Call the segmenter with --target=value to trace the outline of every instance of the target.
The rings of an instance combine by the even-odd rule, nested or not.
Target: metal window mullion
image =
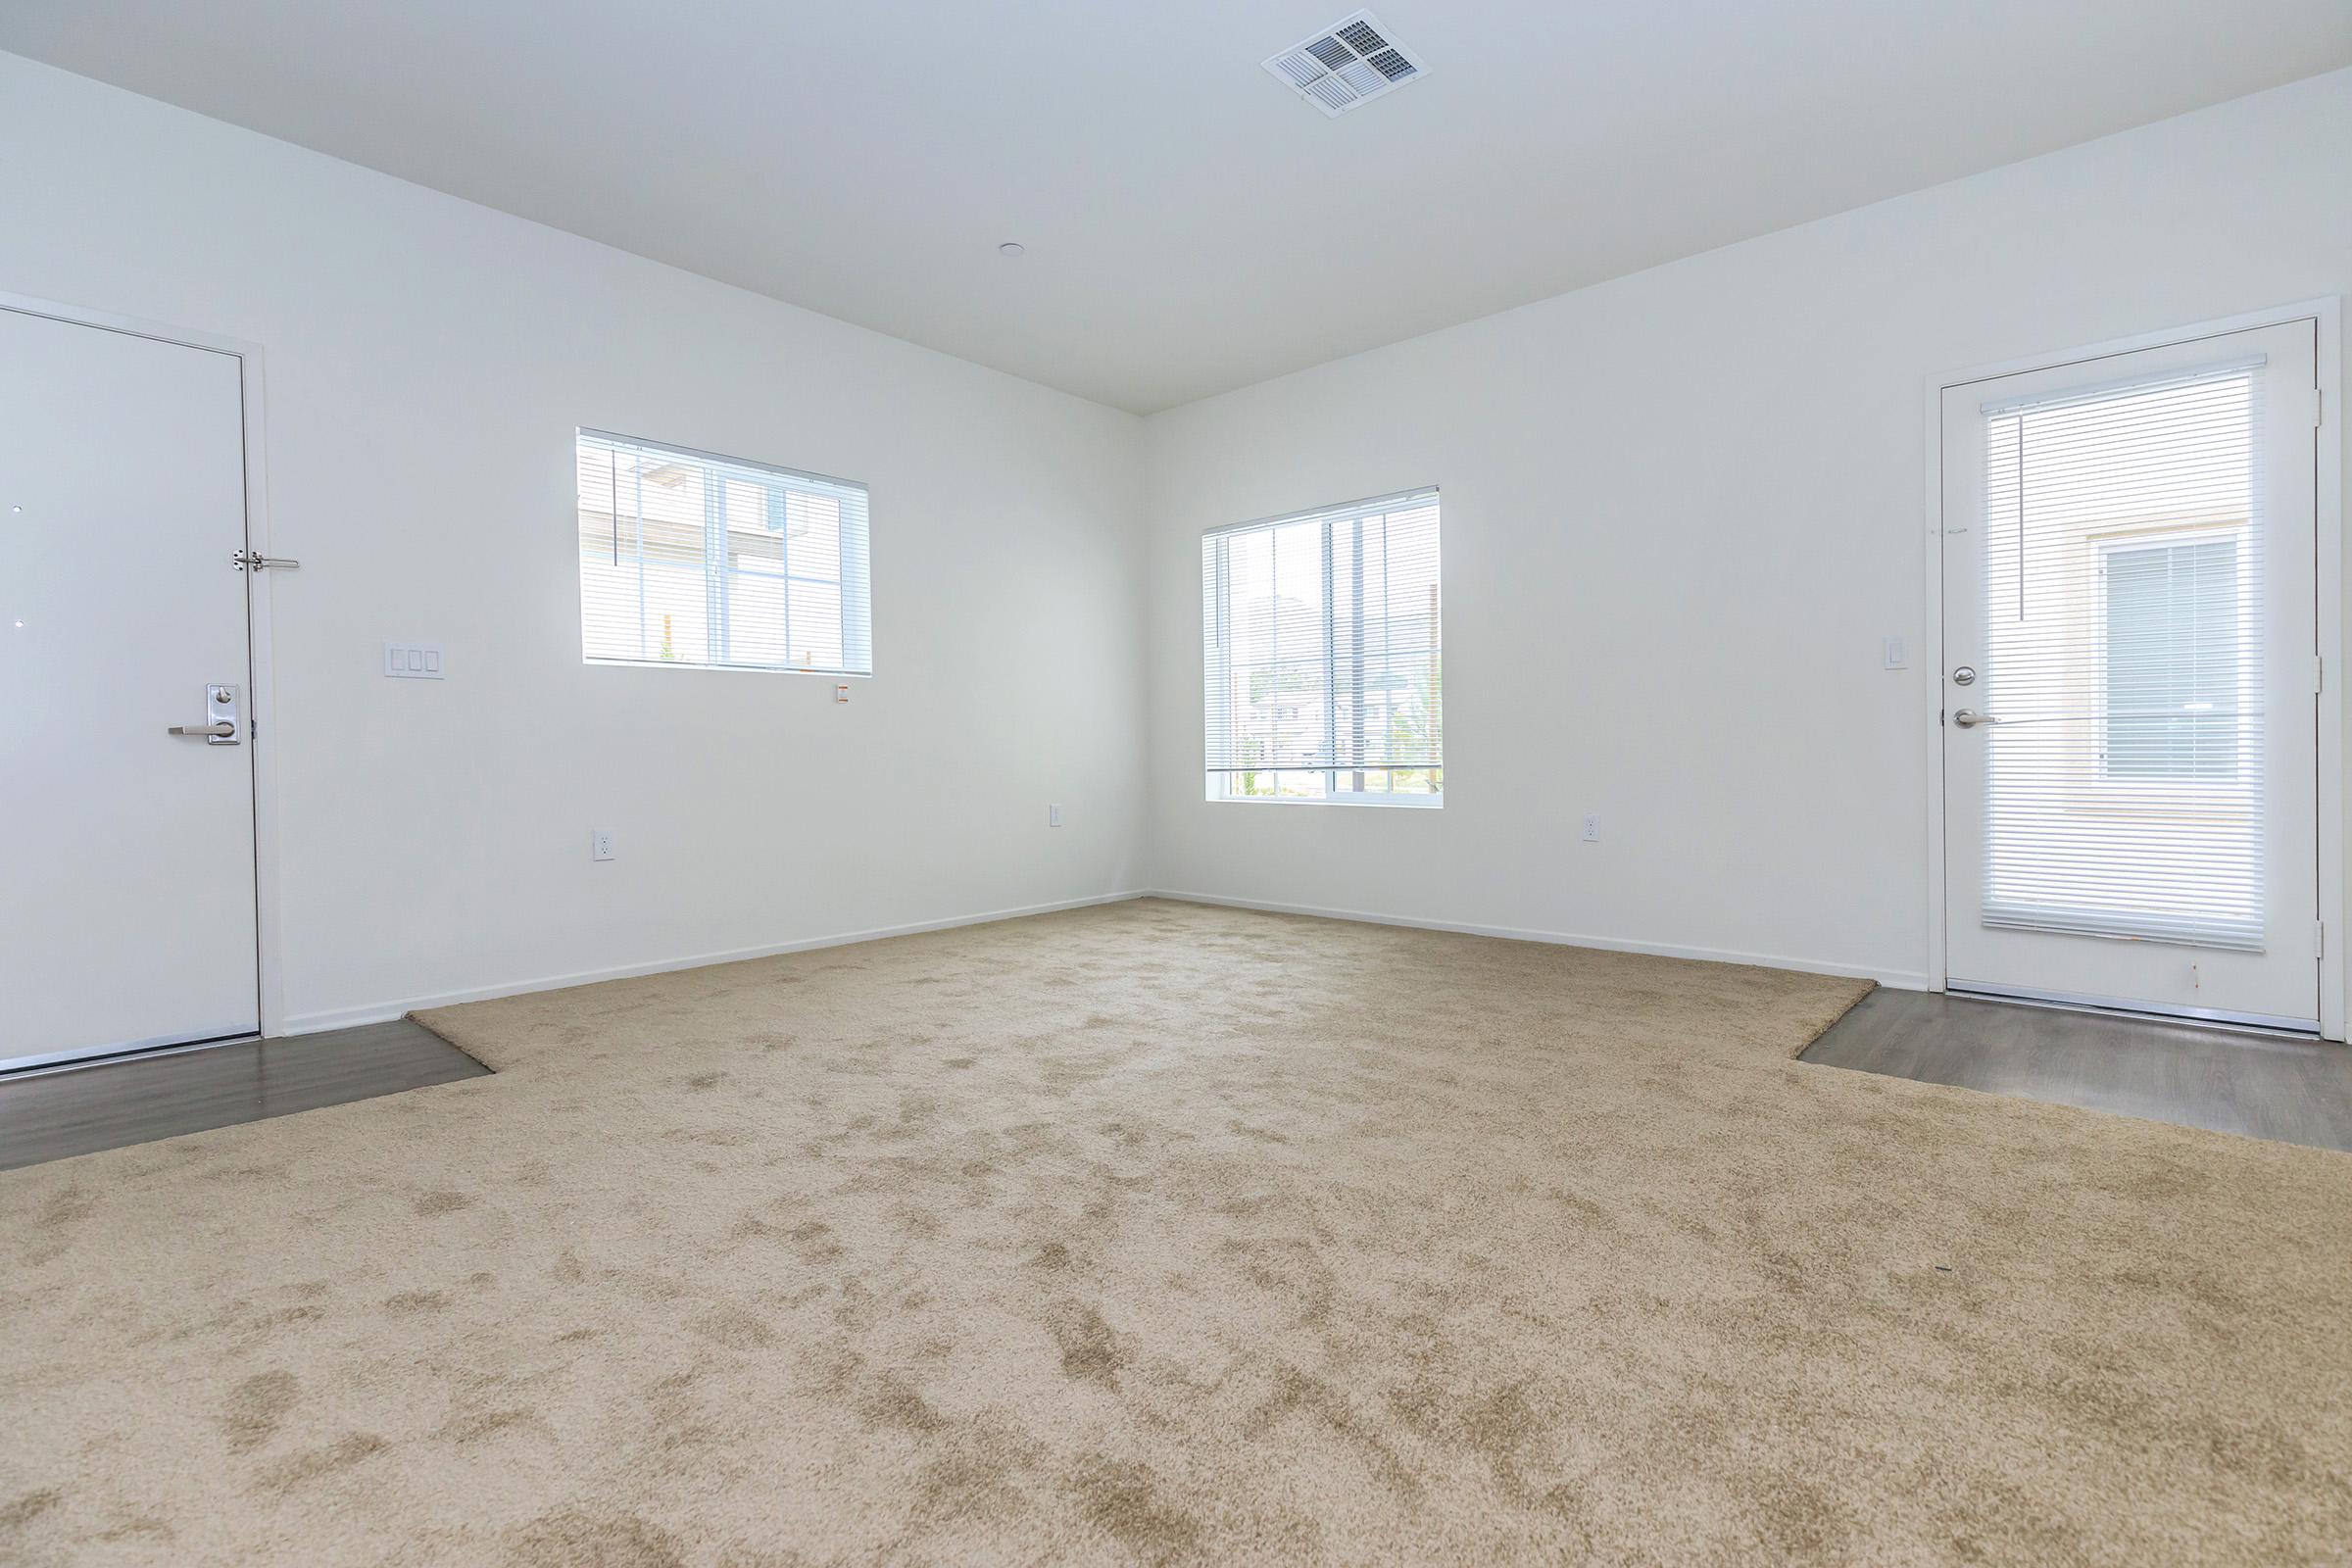
[[[647,657],[646,643],[647,633],[646,568],[643,520],[644,483],[642,454],[633,454],[633,549],[638,600],[638,650],[641,661]]]
[[[1218,673],[1223,720],[1220,744],[1227,765],[1219,778],[1229,786],[1231,778],[1231,765],[1237,760],[1235,739],[1235,696],[1232,687],[1230,559],[1230,540],[1219,538],[1217,545],[1215,563],[1215,604]]]
[[[1320,564],[1322,610],[1322,639],[1325,719],[1326,793],[1337,792],[1337,735],[1336,624],[1332,556],[1333,521],[1326,516],[1320,527]]]
[[[1364,685],[1364,617],[1363,518],[1359,515],[1351,517],[1351,675],[1355,699],[1351,710],[1351,756],[1358,765],[1353,769],[1354,791],[1360,793],[1366,788],[1366,773],[1360,762],[1366,754]],[[1386,552],[1384,547],[1384,573],[1386,568]]]
[[[704,560],[706,594],[706,661],[712,663],[726,663],[730,653],[727,620],[729,606],[726,579],[725,479],[712,466],[705,466],[702,472],[705,504]]]
[[[1268,538],[1269,597],[1271,612],[1271,644],[1274,656],[1271,663],[1280,666],[1283,647],[1280,579],[1280,561],[1279,538],[1277,534]],[[1269,771],[1279,771],[1269,759]],[[1270,731],[1278,740],[1279,728]],[[1276,705],[1278,714],[1280,705],[1278,700]],[[1280,694],[1278,687],[1276,693],[1278,699]]]
[[[784,586],[782,596],[782,662],[789,666],[792,662],[792,612],[790,589],[793,580],[790,540],[789,490],[773,484],[766,487],[766,502],[769,527],[778,535]],[[846,646],[843,652],[843,663],[850,662]],[[840,533],[837,503],[837,542]],[[783,515],[778,516],[779,505]]]
[[[1383,659],[1384,687],[1394,685],[1394,608],[1392,602],[1392,554],[1388,516],[1385,513],[1381,519],[1381,538],[1383,557],[1381,589],[1383,600],[1381,626],[1383,634]],[[1392,735],[1395,731],[1393,689],[1384,701],[1384,718]],[[1434,646],[1438,641],[1438,629],[1434,623],[1429,629],[1426,639]],[[1384,736],[1382,751],[1389,750],[1389,739]],[[1389,787],[1394,791],[1396,784],[1393,769]]]

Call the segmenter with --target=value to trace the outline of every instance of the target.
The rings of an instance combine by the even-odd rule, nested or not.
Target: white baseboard
[[[1436,920],[1392,914],[1260,901],[1171,889],[1122,891],[1038,905],[537,978],[291,1016],[284,1027],[289,1036],[393,1020],[416,1010],[903,936],[1152,897],[1190,903],[1709,961],[1754,965],[1874,980],[1892,989],[1933,990],[1927,974],[1872,968],[1831,960],[1625,940],[1601,936]]]
[[[1758,966],[1872,980],[1889,988],[1924,991],[1935,988],[1929,976],[1920,972],[1888,970],[1832,960],[1626,940],[1612,937],[1435,920],[1384,913],[1277,903],[1180,890],[1154,889],[1144,896],[1193,903],[1386,925],[1425,929],[1689,959]]]
[[[1147,896],[1142,891],[1127,891],[854,932],[800,939],[765,945],[486,986],[373,1004],[294,1015],[285,1022],[284,1034],[298,1035],[387,1021],[423,1009],[607,981],[689,969],[790,953],[814,950],[1128,901]]]

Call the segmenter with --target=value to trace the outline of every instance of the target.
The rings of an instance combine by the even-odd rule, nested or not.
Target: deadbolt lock
[[[1961,665],[1952,671],[1951,678],[1954,684],[1964,686],[1974,684],[1977,679],[1977,672],[1973,666]]]

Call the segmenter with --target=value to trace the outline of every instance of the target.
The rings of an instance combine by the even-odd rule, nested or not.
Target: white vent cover
[[[1336,24],[1264,61],[1265,69],[1328,116],[1335,117],[1419,77],[1427,72],[1423,61],[1403,46],[1367,11],[1357,11]]]

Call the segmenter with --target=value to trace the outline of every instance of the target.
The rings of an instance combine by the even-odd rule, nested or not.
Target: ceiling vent
[[[1337,24],[1263,62],[1266,70],[1329,117],[1336,117],[1417,78],[1426,73],[1424,62],[1403,46],[1367,11],[1358,11]]]

